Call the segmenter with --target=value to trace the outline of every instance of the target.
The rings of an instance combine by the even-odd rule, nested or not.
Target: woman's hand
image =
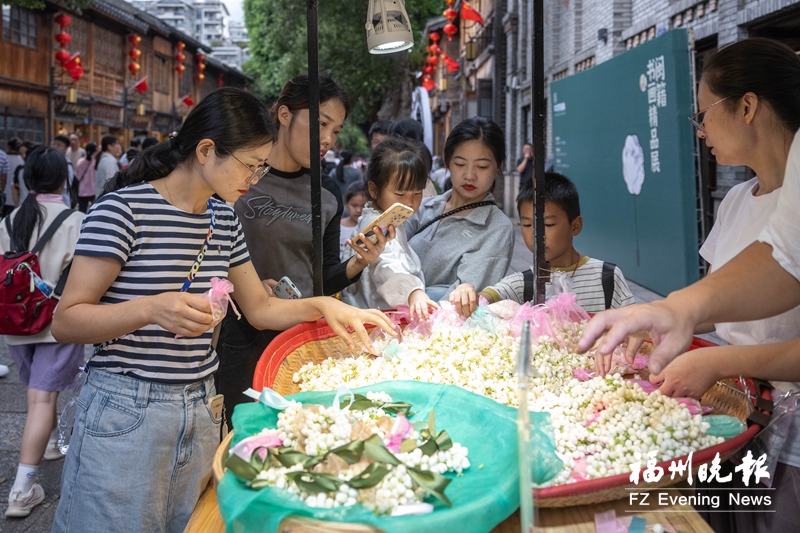
[[[688,348],[693,336],[694,322],[679,309],[675,309],[666,300],[646,304],[639,304],[601,312],[594,316],[586,326],[576,349],[577,353],[585,353],[597,344],[596,362],[599,374],[604,375],[610,365],[610,355],[617,346],[628,337],[628,348],[625,355],[629,362],[633,360],[639,343],[631,341],[635,338],[650,338],[656,346],[650,358],[649,366],[652,372],[658,374],[666,364]]]
[[[417,289],[410,294],[408,302],[410,316],[413,320],[415,318],[420,321],[428,321],[430,312],[440,308],[438,304],[430,299],[423,289]]]
[[[275,296],[274,292],[274,288],[277,286],[278,282],[273,279],[269,279],[263,280],[261,282],[269,297]]]
[[[151,318],[151,322],[156,324],[168,331],[186,337],[196,337],[209,330],[212,324],[212,317],[210,304],[202,297],[184,292],[168,292],[150,297],[148,314]]]
[[[725,347],[711,347],[694,350],[680,355],[671,362],[659,374],[651,374],[650,379],[651,383],[660,385],[659,391],[663,394],[672,397],[685,397],[700,398],[717,380],[722,379],[724,373],[720,371],[724,364]]]
[[[470,283],[463,283],[455,288],[451,293],[448,300],[454,305],[459,315],[465,318],[467,318],[477,309],[479,298],[475,288]]]
[[[353,240],[348,239],[347,244],[355,251],[355,255],[349,261],[347,267],[347,275],[349,279],[353,279],[373,261],[379,257],[383,252],[387,243],[395,238],[396,233],[394,226],[389,226],[386,236],[377,225],[373,230],[378,242],[374,245],[362,232],[357,236],[363,244],[363,246],[355,244]]]
[[[371,353],[375,352],[364,324],[371,324],[381,328],[385,332],[392,336],[396,336],[395,325],[381,312],[377,310],[364,310],[355,308],[333,298],[327,297],[312,298],[319,310],[333,331],[346,342],[352,351],[356,348],[351,335],[346,328],[350,327],[357,334],[366,349]]]

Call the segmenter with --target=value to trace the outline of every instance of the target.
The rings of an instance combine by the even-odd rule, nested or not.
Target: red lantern
[[[220,72],[218,76],[218,87],[223,87],[224,85],[224,81],[223,76],[224,76],[223,72]]]
[[[60,50],[62,51],[57,52],[55,57],[60,63],[64,63],[70,59],[70,53],[64,50]]]
[[[451,42],[454,34],[455,35],[457,33],[458,29],[454,24],[450,23],[447,23],[443,28],[443,32],[447,35],[448,41],[449,42]]]
[[[198,53],[197,55],[197,59],[199,63],[202,63],[204,61],[205,57],[205,55],[201,53]]]
[[[71,42],[71,35],[61,32],[63,33],[59,33],[55,36],[55,40],[59,43],[64,47],[67,43]]]
[[[131,73],[132,76],[135,76],[137,72],[141,69],[141,66],[137,63],[134,62],[129,65],[128,68]]]
[[[438,52],[439,48],[437,44],[432,44],[427,47],[428,54],[435,54]]]
[[[128,37],[128,40],[134,48],[138,46],[141,41],[141,37],[137,35],[133,34]]]
[[[135,48],[130,50],[128,54],[134,62],[136,62],[141,54],[141,50]]]
[[[184,61],[185,57],[185,55],[181,53],[177,53],[179,54],[176,54],[175,59],[180,63],[182,63]]]
[[[434,43],[436,43],[440,40],[441,36],[439,33],[433,33],[429,35],[430,40]]]
[[[433,74],[435,69],[433,67],[427,66],[422,68],[422,71],[424,74],[429,76]]]
[[[198,81],[203,81],[205,77],[206,76],[202,73],[199,73],[196,77]]]
[[[448,22],[452,22],[458,15],[458,14],[455,10],[451,8],[448,8],[444,10],[443,15],[448,21]],[[445,33],[447,33],[446,30]]]
[[[438,64],[439,60],[437,56],[430,56],[427,58],[427,62],[429,66],[435,68]]]
[[[177,48],[179,52],[182,52],[184,50],[185,46],[186,45],[182,42],[178,42],[176,45],[176,49]]]
[[[204,69],[205,71],[206,65],[203,63],[199,63],[198,65],[198,69],[202,72]]]
[[[55,22],[61,26],[63,30],[63,28],[71,24],[71,17],[65,14],[62,13],[55,17]]]
[[[436,85],[434,81],[428,76],[423,76],[422,82],[422,86],[428,91],[432,91],[435,87]]]
[[[446,0],[448,5],[448,6],[452,7],[454,5],[455,1],[456,0]]]
[[[176,66],[175,70],[180,74],[182,74],[185,70],[186,67],[184,65],[180,64]]]

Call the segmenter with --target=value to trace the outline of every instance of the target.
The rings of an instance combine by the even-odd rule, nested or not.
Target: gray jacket
[[[448,191],[442,195],[425,198],[417,212],[404,225],[409,243],[419,257],[425,278],[426,287],[441,285],[449,286],[445,297],[460,283],[471,283],[478,291],[499,281],[505,276],[512,257],[514,245],[513,225],[506,215],[496,206],[480,207],[475,209],[466,216],[451,215],[431,225],[419,234],[418,229],[428,221],[443,213],[445,205],[452,192]],[[495,200],[492,195],[488,194],[485,200]]]

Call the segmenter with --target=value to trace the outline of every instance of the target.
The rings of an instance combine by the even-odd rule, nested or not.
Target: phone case
[[[277,284],[273,291],[278,298],[289,299],[298,299],[302,297],[301,293],[290,279],[285,275]]]
[[[400,203],[395,203],[390,207],[368,226],[370,228],[377,226],[386,234],[388,226],[398,227],[408,218],[414,214],[414,210]],[[377,244],[377,237],[372,229],[364,234],[373,244]],[[363,245],[360,238],[353,242],[357,245]]]

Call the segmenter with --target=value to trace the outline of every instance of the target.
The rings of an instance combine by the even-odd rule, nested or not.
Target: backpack
[[[605,309],[611,309],[615,285],[614,278],[616,264],[607,262],[603,262],[601,276],[601,283],[604,294]],[[534,294],[534,278],[532,269],[523,272],[523,302],[532,302]]]
[[[30,251],[6,252],[0,259],[0,272],[4,272],[2,283],[0,283],[0,317],[0,334],[21,336],[34,335],[42,331],[51,323],[55,309],[67,279],[70,267],[65,268],[54,290],[42,279],[38,254],[60,226],[74,211],[68,209],[61,212],[46,230]],[[10,236],[12,231],[10,215],[4,220]]]

